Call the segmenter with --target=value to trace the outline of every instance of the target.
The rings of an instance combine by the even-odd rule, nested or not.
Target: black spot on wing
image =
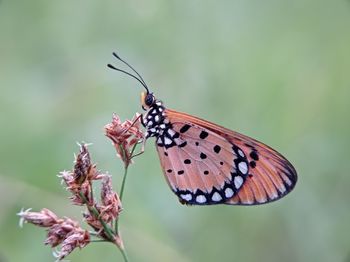
[[[199,136],[201,139],[204,139],[209,135],[208,132],[204,131],[202,131]]]
[[[180,130],[179,129],[180,133],[184,133],[188,131],[189,130],[191,126],[187,124],[183,125],[185,126],[182,126]]]
[[[219,145],[215,145],[213,149],[216,154],[217,152],[217,154],[221,151],[221,147]]]
[[[257,151],[252,151],[250,154],[250,156],[253,160],[258,161],[259,159],[259,155],[258,157]]]
[[[250,167],[255,168],[256,166],[256,162],[254,161],[252,161],[248,164],[250,164]]]
[[[207,155],[203,153],[200,153],[200,158],[202,159],[206,159],[207,157]]]
[[[191,160],[189,159],[185,159],[184,162],[186,164],[191,164]]]
[[[188,144],[187,143],[185,140],[184,142],[178,145],[178,147],[184,147]]]

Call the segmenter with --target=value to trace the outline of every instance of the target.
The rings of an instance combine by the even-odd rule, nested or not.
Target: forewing
[[[235,191],[233,197],[225,200],[225,204],[244,205],[252,205],[261,204],[277,200],[290,192],[294,187],[297,181],[297,174],[294,168],[289,161],[276,151],[263,143],[241,134],[193,116],[171,110],[166,110],[166,115],[171,123],[186,125],[197,126],[217,135],[221,139],[230,145],[235,150],[235,158],[239,149],[243,153],[241,158],[246,161],[248,168],[247,176],[244,176],[243,185]],[[220,161],[220,156],[216,156],[214,162]],[[183,139],[189,139],[187,136]],[[196,150],[192,148],[191,150]]]

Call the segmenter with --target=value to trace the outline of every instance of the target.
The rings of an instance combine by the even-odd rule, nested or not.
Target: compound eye
[[[149,107],[153,104],[155,99],[153,95],[154,94],[148,93],[145,98],[145,105]]]

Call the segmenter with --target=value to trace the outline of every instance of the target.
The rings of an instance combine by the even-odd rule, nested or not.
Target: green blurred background
[[[92,142],[92,157],[102,170],[108,170],[114,177],[114,188],[120,188],[122,167],[109,140],[103,136],[103,127],[115,112],[123,118],[131,118],[136,111],[141,111],[139,100],[140,85],[135,81],[107,68],[106,63],[116,63],[110,52],[116,51],[139,70],[155,93],[168,107],[202,117],[261,140],[283,153],[295,166],[300,177],[294,192],[282,200],[268,205],[253,207],[214,206],[206,207],[188,207],[180,205],[163,178],[153,141],[149,141],[145,152],[130,169],[121,221],[122,233],[131,261],[350,261],[350,176],[349,172],[350,122],[350,1],[232,1],[226,0],[214,1],[186,0],[170,1],[62,0],[58,1],[36,0],[29,1],[1,0],[0,5],[0,112],[1,116],[0,181],[0,261],[53,261],[50,248],[43,245],[45,231],[30,225],[19,229],[16,214],[22,207],[32,207],[35,211],[47,206],[59,214],[79,219],[82,209],[71,206],[56,174],[72,167],[73,155],[78,149],[76,141]],[[72,261],[122,261],[120,254],[112,245],[97,243],[75,252],[68,258]]]

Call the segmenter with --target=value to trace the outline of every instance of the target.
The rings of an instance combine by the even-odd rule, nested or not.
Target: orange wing
[[[226,204],[241,205],[254,205],[261,204],[277,200],[289,193],[294,187],[297,181],[297,175],[296,171],[289,161],[276,151],[268,146],[258,141],[246,136],[202,119],[183,113],[177,112],[173,110],[166,109],[165,112],[167,117],[171,123],[179,123],[196,125],[215,133],[225,139],[238,149],[242,150],[249,163],[249,173],[242,186],[233,197],[225,201]]]
[[[178,145],[169,147],[161,146],[157,143],[157,149],[164,174],[170,187],[179,198],[182,203],[193,205],[210,205],[224,203],[235,195],[243,184],[248,175],[248,167],[249,163],[244,155],[237,147],[233,148],[233,145],[223,137],[207,129],[192,123],[171,122],[171,131],[166,131],[167,134],[174,138],[174,142]]]

